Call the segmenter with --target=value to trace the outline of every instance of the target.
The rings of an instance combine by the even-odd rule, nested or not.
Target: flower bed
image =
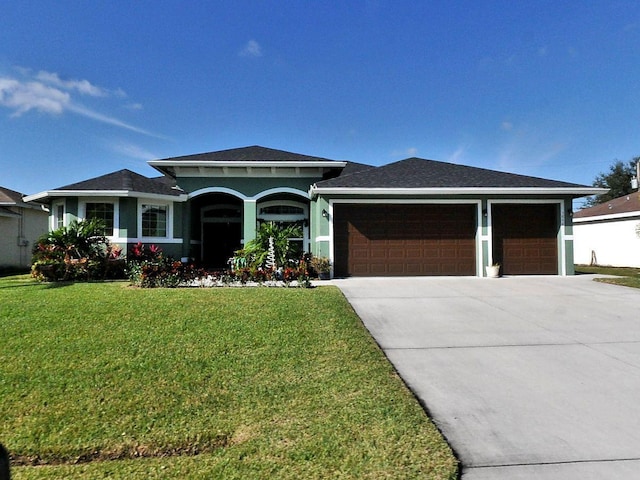
[[[140,243],[133,247],[129,255],[127,271],[131,284],[143,288],[152,288],[159,287],[172,288],[183,287],[264,286],[303,287],[307,288],[311,286],[306,260],[301,260],[294,265],[283,268],[244,267],[217,271],[209,271],[189,263],[174,260],[169,257],[164,257],[160,249],[153,245],[146,247]]]

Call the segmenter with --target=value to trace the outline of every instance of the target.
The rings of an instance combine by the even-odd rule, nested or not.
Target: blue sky
[[[4,5],[0,17],[0,185],[30,194],[125,168],[155,176],[145,160],[253,145],[378,165],[413,156],[587,184],[617,159],[626,161],[640,154],[640,1],[477,1],[253,1],[182,2],[178,1],[13,2]]]

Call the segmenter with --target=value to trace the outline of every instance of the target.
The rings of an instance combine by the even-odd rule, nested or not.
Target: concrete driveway
[[[462,479],[579,479],[640,478],[640,290],[592,282],[593,276],[568,277],[454,278],[376,278],[335,280],[406,383],[420,399],[462,462]]]

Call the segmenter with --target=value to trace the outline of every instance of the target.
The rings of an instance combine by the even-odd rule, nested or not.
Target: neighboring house
[[[254,146],[151,161],[147,162],[164,176],[151,179],[125,170],[26,197],[31,201],[44,201],[50,205],[52,229],[78,218],[99,217],[106,221],[111,241],[129,247],[137,242],[159,244],[167,254],[177,257],[188,257],[209,266],[222,267],[237,248],[255,237],[259,223],[267,221],[301,225],[304,236],[291,241],[299,242],[304,250],[332,258],[335,276],[364,275],[485,275],[484,266],[500,261],[504,274],[573,274],[573,251],[571,231],[572,199],[604,191],[592,187],[422,159],[412,158],[377,167]]]
[[[0,186],[0,269],[14,268],[25,268],[30,266],[31,258],[31,249],[37,239],[48,231],[48,211],[44,210],[44,205],[37,203],[26,203],[23,199],[23,194]]]
[[[598,205],[578,211],[574,215],[574,240],[575,260],[577,264],[614,266],[619,267],[640,267],[640,192],[635,192]]]

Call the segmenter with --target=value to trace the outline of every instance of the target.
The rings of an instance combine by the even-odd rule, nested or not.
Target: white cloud
[[[125,105],[125,109],[126,108],[130,110],[142,110],[143,108],[142,104],[138,103],[133,103]]]
[[[7,77],[0,77],[0,105],[13,110],[12,116],[17,117],[28,111],[33,110],[51,114],[60,114],[67,108],[70,103],[70,95],[58,89],[34,81],[26,82],[21,82],[13,78]]]
[[[405,149],[399,150],[395,150],[391,152],[391,157],[397,157],[402,156],[407,157],[413,157],[417,156],[418,152],[418,149],[414,147],[410,147]]]
[[[77,104],[70,103],[67,107],[67,110],[94,120],[98,121],[142,134],[159,138],[164,138],[162,137],[114,118],[97,112]]]
[[[5,107],[12,111],[11,117],[18,117],[32,110],[48,114],[59,115],[67,111],[107,124],[146,135],[163,138],[157,135],[113,117],[97,112],[74,101],[72,95],[77,94],[94,97],[107,97],[113,95],[117,97],[126,97],[125,91],[118,89],[112,92],[106,89],[96,86],[85,80],[63,80],[55,73],[40,71],[36,75],[31,75],[31,70],[24,68],[15,69],[25,78],[16,78],[8,76],[0,76],[0,107]],[[129,108],[136,109],[142,109],[142,104],[132,103]]]
[[[534,170],[547,164],[554,159],[567,148],[568,143],[563,141],[553,141],[545,135],[542,139],[542,135],[529,132],[521,131],[516,134],[512,140],[501,147],[498,157],[499,169],[507,171],[520,171],[524,168],[528,170]]]
[[[83,95],[87,95],[97,97],[103,97],[108,95],[108,91],[100,87],[98,87],[92,84],[87,80],[62,80],[57,73],[48,72],[44,71],[40,71],[35,77],[35,79],[53,86],[70,91],[76,90]]]
[[[125,156],[132,158],[146,161],[158,158],[158,156],[136,145],[128,143],[118,143],[111,146],[114,151]]]
[[[448,157],[446,161],[450,163],[460,163],[460,160],[462,156],[466,153],[466,149],[464,146],[460,146]]]
[[[503,121],[501,124],[501,129],[504,131],[509,131],[513,130],[513,125],[511,122],[507,121]]]
[[[263,56],[262,49],[261,45],[257,41],[253,40],[249,40],[240,52],[240,56],[251,57],[259,57]]]

